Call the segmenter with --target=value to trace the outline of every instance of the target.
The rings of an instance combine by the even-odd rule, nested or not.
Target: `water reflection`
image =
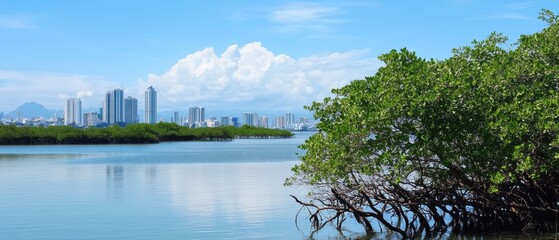
[[[289,198],[287,193],[289,189],[283,187],[282,182],[289,172],[289,164],[280,164],[201,164],[176,167],[169,170],[169,180],[171,203],[184,217],[196,217],[202,220],[209,220],[213,218],[222,217],[227,221],[243,221],[247,223],[259,223],[264,220],[273,218],[278,214],[283,211],[282,207]]]
[[[295,216],[300,207],[288,195],[305,196],[305,189],[283,187],[283,180],[291,175],[290,168],[297,163],[294,153],[301,139],[242,140],[225,143],[199,142],[171,143],[145,146],[139,145],[51,146],[25,147],[0,147],[0,239],[234,239],[307,239],[310,233],[309,224],[304,213],[299,216],[300,231],[295,227]],[[392,237],[385,235],[363,236],[358,225],[355,232],[341,236],[331,227],[314,235],[315,239],[358,238],[386,239]],[[494,239],[490,236],[469,238],[461,237],[456,239]],[[531,236],[507,237],[496,236],[502,239],[519,239]],[[348,219],[349,225],[354,219]]]
[[[174,143],[144,146],[137,145],[115,146],[63,146],[28,148],[20,147],[0,148],[5,160],[0,162],[0,233],[1,239],[74,239],[78,236],[88,239],[260,239],[304,239],[308,231],[299,232],[295,227],[294,218],[299,207],[288,195],[304,195],[305,190],[283,187],[283,180],[290,175],[290,169],[295,163],[296,139],[276,140],[252,140],[224,143]],[[42,154],[50,150],[52,154]]]
[[[156,181],[157,169],[156,167],[152,166],[145,168],[145,173],[146,179],[150,182],[154,182]]]
[[[124,172],[124,168],[121,166],[106,166],[106,181],[107,197],[117,199],[121,199],[123,194],[123,186]]]

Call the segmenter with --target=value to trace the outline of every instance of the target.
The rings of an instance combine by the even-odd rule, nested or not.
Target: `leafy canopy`
[[[559,184],[559,18],[545,9],[539,17],[550,25],[536,34],[521,36],[517,43],[511,46],[505,45],[507,38],[495,32],[483,41],[473,41],[471,46],[454,49],[452,57],[444,60],[424,59],[406,49],[394,50],[379,57],[385,64],[375,75],[331,91],[335,96],[305,107],[314,113],[320,131],[311,137],[300,147],[307,152],[301,157],[302,163],[293,168],[294,176],[286,180],[286,184],[301,184],[314,186],[316,191],[310,194],[311,200],[318,200],[331,209],[340,209],[357,214],[348,204],[365,213],[381,200],[394,205],[403,212],[410,211],[425,228],[414,227],[411,220],[407,224],[390,224],[408,234],[436,228],[436,222],[421,221],[420,214],[428,219],[441,214],[443,208],[472,209],[456,211],[457,225],[465,229],[469,226],[462,221],[474,219],[482,222],[509,219],[514,223],[509,227],[526,227],[529,223],[547,221],[544,214],[534,212],[536,207],[544,212],[557,211],[556,201]],[[374,204],[357,198],[357,194],[375,200]],[[499,226],[497,221],[489,228],[506,228],[505,222]],[[448,221],[439,220],[441,225],[447,225]],[[371,218],[371,214],[364,214],[364,218]],[[414,206],[421,206],[414,212]],[[459,219],[468,216],[466,220]]]

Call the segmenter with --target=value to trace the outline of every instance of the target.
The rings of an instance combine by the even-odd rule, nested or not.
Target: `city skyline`
[[[265,127],[285,128],[295,122],[293,113],[289,112],[274,119],[273,118],[271,124],[268,115],[260,115],[254,112],[243,112],[241,115],[241,123],[237,122],[239,117],[231,117],[221,114],[218,119],[217,115],[206,118],[205,106],[195,106],[188,108],[187,112],[185,117],[181,117],[180,111],[174,111],[169,121],[165,117],[161,117],[157,111],[157,92],[153,86],[149,86],[145,91],[146,109],[152,109],[152,111],[144,111],[145,118],[142,122],[152,124],[159,122],[173,122],[182,125],[189,122],[188,127],[206,127],[211,123],[214,128],[214,122],[226,126],[230,125],[237,126],[245,125]],[[63,121],[65,125],[94,126],[98,123],[104,123],[111,125],[119,123],[127,124],[140,123],[137,99],[131,96],[125,97],[124,89],[117,89],[106,91],[102,106],[98,112],[92,111],[82,110],[82,103],[80,98],[70,98],[66,99],[65,104]],[[23,118],[19,115],[16,121],[20,121]],[[300,123],[309,122],[308,119],[305,121],[300,121]],[[118,116],[123,116],[121,121]],[[0,119],[2,119],[3,113]]]
[[[117,124],[121,126],[131,124],[139,123],[137,105],[137,99],[130,96],[124,99],[123,110],[124,121],[116,122],[110,122],[112,111],[117,108],[113,106],[118,101],[112,100],[98,111],[83,111],[81,108],[81,100],[78,98],[69,98],[64,102],[65,108],[61,117],[57,117],[55,112],[53,118],[46,118],[41,116],[35,117],[23,117],[22,112],[18,112],[18,118],[6,117],[0,112],[0,122],[4,124],[17,124],[29,126],[48,126],[69,125],[79,127],[104,127]],[[266,115],[260,115],[254,112],[250,113],[246,112],[240,114],[241,120],[235,116],[223,116],[219,117],[213,116],[205,118],[205,107],[201,106],[189,107],[185,117],[181,117],[180,112],[174,112],[170,119],[159,118],[157,122],[166,122],[175,123],[179,125],[192,128],[229,126],[240,127],[244,125],[267,128],[298,130],[307,130],[315,128],[314,122],[305,117],[300,117],[299,120],[295,120],[295,114],[291,112],[286,113],[271,119]],[[123,89],[115,89],[107,92],[105,98],[109,99],[124,95]]]
[[[186,126],[192,128],[209,127],[230,126],[240,127],[244,125],[267,128],[290,129],[297,129],[306,128],[310,122],[308,118],[302,117],[297,122],[295,119],[295,114],[290,112],[271,119],[266,115],[260,115],[256,112],[243,112],[239,121],[239,117],[224,115],[219,117],[213,116],[206,118],[206,108],[203,106],[197,106],[189,107],[186,116],[182,118],[179,111],[175,111],[169,119],[162,118],[158,115],[157,108],[157,92],[153,86],[149,86],[145,92],[145,108],[149,110],[144,111],[145,117],[143,122],[149,124],[154,124],[160,122],[172,122],[182,126]],[[70,125],[88,127],[103,127],[109,125],[123,125],[139,123],[138,104],[137,99],[131,96],[124,98],[125,94],[123,89],[118,88],[106,92],[103,102],[103,105],[98,112],[92,111],[83,113],[81,98],[66,98],[63,118],[57,119],[56,115],[51,119],[51,124],[56,125],[61,122],[65,125]],[[18,117],[15,123],[23,123],[23,121],[31,121],[36,123],[36,119],[23,118],[18,111]],[[0,121],[5,121],[10,124],[11,120],[0,117]]]
[[[4,54],[0,61],[0,94],[11,101],[0,101],[0,112],[7,112],[26,102],[39,102],[51,110],[63,108],[60,103],[71,97],[81,98],[84,109],[98,108],[101,103],[98,96],[113,88],[126,89],[127,94],[138,97],[138,106],[144,106],[143,93],[148,86],[153,85],[158,91],[158,111],[163,112],[181,110],[186,106],[205,106],[218,112],[264,112],[270,109],[280,112],[304,112],[303,107],[331,95],[331,89],[343,86],[354,80],[373,75],[382,64],[376,57],[393,49],[407,48],[417,52],[419,57],[441,59],[449,57],[453,48],[469,45],[473,39],[482,40],[494,31],[509,37],[511,45],[522,34],[535,33],[547,25],[536,18],[543,7],[558,13],[559,6],[552,1],[503,1],[457,0],[426,3],[413,1],[398,3],[385,0],[373,1],[312,1],[220,2],[219,8],[212,2],[169,2],[157,6],[141,1],[123,1],[116,4],[111,1],[81,2],[61,1],[54,3],[24,0],[0,2],[0,51]],[[97,12],[104,12],[103,21],[99,21]],[[200,21],[204,24],[175,24]]]

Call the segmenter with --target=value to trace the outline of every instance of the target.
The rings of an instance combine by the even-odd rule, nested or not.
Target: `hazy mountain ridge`
[[[14,110],[5,114],[5,117],[10,117],[14,119],[18,118],[18,113],[21,112],[21,117],[26,118],[38,118],[40,117],[49,119],[50,118],[54,118],[55,116],[59,117],[63,117],[63,110],[51,110],[47,109],[42,105],[38,103],[34,102],[27,102],[20,106]]]

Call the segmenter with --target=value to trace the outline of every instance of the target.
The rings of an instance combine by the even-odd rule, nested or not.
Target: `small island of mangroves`
[[[161,122],[153,125],[147,124],[132,124],[124,127],[116,126],[112,126],[104,128],[77,128],[70,126],[26,127],[20,127],[13,125],[0,125],[0,145],[33,145],[56,144],[137,144],[156,143],[170,141],[229,141],[235,138],[289,138],[293,136],[291,132],[284,130],[262,128],[244,125],[238,128],[232,126],[228,126],[212,128],[191,128],[180,126],[174,123],[165,123]]]

